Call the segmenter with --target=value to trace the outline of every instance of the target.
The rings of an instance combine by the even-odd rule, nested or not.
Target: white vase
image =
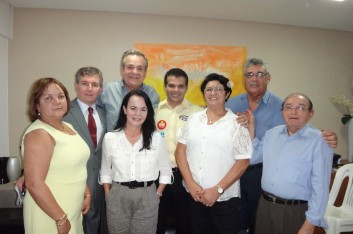
[[[353,161],[353,119],[350,119],[348,123],[348,161],[352,163]]]
[[[20,176],[21,172],[20,165],[18,157],[14,156],[10,157],[9,158],[7,164],[7,174],[10,181],[12,181],[17,180]]]

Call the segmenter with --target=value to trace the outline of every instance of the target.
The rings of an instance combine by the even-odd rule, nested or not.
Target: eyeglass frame
[[[244,77],[245,77],[249,79],[255,76],[257,78],[263,79],[264,78],[268,75],[270,74],[268,72],[264,72],[260,71],[256,73],[256,74],[252,72],[244,73]]]
[[[293,112],[294,110],[298,112],[304,112],[308,110],[309,111],[313,110],[311,109],[313,108],[302,106],[297,106],[295,107],[291,105],[287,105],[283,106],[281,110],[284,111],[290,112],[289,111]]]
[[[206,93],[210,93],[214,92],[219,93],[225,91],[225,88],[223,87],[208,87],[204,89],[205,94]]]

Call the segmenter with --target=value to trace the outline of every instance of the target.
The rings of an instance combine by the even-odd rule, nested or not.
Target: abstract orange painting
[[[246,57],[246,47],[226,46],[190,45],[164,44],[156,44],[136,43],[134,47],[144,53],[148,59],[149,63],[145,83],[154,87],[160,95],[161,100],[165,100],[166,96],[163,86],[163,81],[165,73],[170,69],[176,67],[183,69],[189,75],[189,80],[188,91],[186,95],[187,99],[196,105],[205,106],[205,103],[200,89],[200,85],[206,75],[213,73],[219,73],[230,79],[232,86],[232,96],[245,92],[244,86],[242,80],[243,67]]]

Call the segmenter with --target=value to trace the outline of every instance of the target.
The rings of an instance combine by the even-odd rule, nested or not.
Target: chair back
[[[349,164],[347,164],[339,168],[336,173],[335,177],[329,196],[328,205],[332,205],[333,206],[337,197],[339,191],[343,181],[347,176],[348,178],[348,182],[343,201],[342,206],[343,209],[346,209],[353,210],[353,163]]]

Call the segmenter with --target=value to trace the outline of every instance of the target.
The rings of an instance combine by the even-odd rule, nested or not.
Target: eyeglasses
[[[219,92],[223,92],[225,89],[222,87],[209,87],[205,89],[205,92],[210,93],[212,93],[212,91],[219,93]]]
[[[296,106],[296,107],[289,105],[286,106],[285,107],[284,105],[283,110],[289,112],[291,111],[291,113],[294,109],[296,111],[303,112],[309,110],[310,110],[310,109],[303,106]]]
[[[256,78],[263,78],[269,74],[266,72],[267,73],[263,72],[257,72],[256,74],[252,72],[247,72],[249,73],[245,73],[244,76],[248,78],[252,78],[252,77],[256,76]]]

